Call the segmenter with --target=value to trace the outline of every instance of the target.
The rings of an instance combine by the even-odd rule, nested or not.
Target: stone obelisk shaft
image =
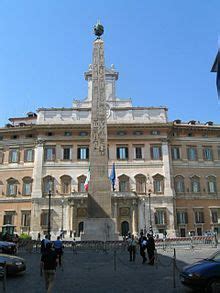
[[[89,187],[88,210],[88,218],[106,218],[111,217],[111,187],[108,175],[108,165],[107,142],[107,130],[106,107],[105,77],[104,50],[104,42],[100,39],[94,40],[93,54],[92,77],[92,94],[91,129],[90,152],[90,178]]]

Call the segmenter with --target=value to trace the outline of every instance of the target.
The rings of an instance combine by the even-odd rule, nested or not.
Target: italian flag
[[[89,164],[88,174],[87,172],[87,177],[84,184],[85,191],[88,191],[89,184],[90,178],[90,166]]]

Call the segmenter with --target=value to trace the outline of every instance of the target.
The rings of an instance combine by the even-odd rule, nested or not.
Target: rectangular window
[[[213,160],[213,156],[212,149],[211,147],[204,147],[203,152],[203,156],[204,160],[208,161],[212,161]]]
[[[49,212],[45,211],[41,213],[41,226],[43,226],[47,227],[48,225],[48,213]]]
[[[154,191],[156,194],[164,192],[163,191],[162,184],[162,180],[156,179],[154,181]]]
[[[126,147],[120,146],[122,147],[117,147],[117,159],[122,160],[127,160],[128,158],[128,147]]]
[[[195,211],[195,223],[204,223],[204,212],[202,211]]]
[[[211,213],[212,219],[212,223],[218,223],[218,211],[216,210],[212,210]]]
[[[175,160],[180,160],[181,159],[180,154],[180,147],[175,147],[177,146],[171,148],[172,159]]]
[[[157,210],[155,214],[155,224],[160,225],[165,225],[166,223],[166,217],[165,212],[166,214],[165,210]]]
[[[55,154],[56,156],[56,151],[55,147],[46,147],[45,150],[45,161],[54,161],[56,157]]]
[[[14,223],[14,216],[15,212],[5,212],[3,221],[3,225],[9,224],[13,225]]]
[[[188,222],[188,216],[187,212],[183,211],[177,211],[177,224],[187,224]]]
[[[161,160],[162,158],[162,151],[161,146],[152,146],[150,147],[151,151],[151,159],[154,160]]]
[[[78,147],[77,158],[80,160],[88,160],[89,158],[89,147],[87,146],[80,146],[82,147]]]
[[[32,149],[25,149],[24,152],[24,161],[27,162],[33,162],[34,160],[34,150]]]
[[[135,146],[135,159],[142,159],[142,147],[141,146],[137,146],[136,148]]]
[[[208,192],[211,193],[216,193],[216,183],[213,181],[208,181]]]
[[[17,163],[19,160],[19,150],[13,149],[14,150],[10,150],[9,155],[9,162],[12,163]]]
[[[23,185],[23,195],[31,195],[31,184],[32,186],[31,182],[24,182]]]
[[[188,147],[187,152],[188,160],[191,161],[196,161],[197,159],[197,151],[196,147]]]
[[[7,195],[12,196],[16,195],[17,193],[17,185],[14,183],[8,183],[7,190]]]
[[[21,226],[24,227],[30,227],[31,213],[30,211],[22,211],[21,214]]]
[[[69,147],[63,147],[63,160],[71,160],[71,148]]]

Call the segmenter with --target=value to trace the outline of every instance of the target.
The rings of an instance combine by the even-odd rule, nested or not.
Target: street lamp
[[[151,194],[152,192],[150,188],[149,188],[147,194],[148,194],[148,198],[149,212],[149,222],[150,226],[149,228],[150,232],[153,232],[152,225],[152,221],[151,206]],[[150,178],[148,173],[147,178],[146,182],[148,188],[149,187],[151,187],[151,183]]]
[[[49,206],[48,215],[48,232],[47,233],[50,241],[51,234],[50,236],[51,228],[51,224],[50,220],[51,216],[51,191],[50,189],[48,193],[49,201],[48,208]]]
[[[48,182],[49,189],[48,194],[49,199],[48,206],[48,229],[47,233],[50,241],[51,236],[50,232],[51,234],[51,203],[52,187],[52,181],[51,176]]]
[[[62,237],[61,237],[62,239],[64,235],[63,231],[64,217],[64,198],[63,196],[61,200],[62,208],[61,223],[61,233]]]

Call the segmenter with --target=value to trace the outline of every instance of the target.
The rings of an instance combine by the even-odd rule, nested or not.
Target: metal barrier
[[[157,249],[172,249],[176,247],[190,248],[192,249],[195,247],[206,246],[217,247],[218,242],[215,236],[196,236],[192,237],[183,237],[160,239],[155,239],[155,245]],[[102,251],[106,252],[115,250],[120,251],[126,251],[127,247],[127,241],[68,241],[62,240],[64,248],[69,248],[76,252],[77,251],[91,250],[94,251]],[[41,241],[38,240],[20,239],[17,244],[18,251],[22,252],[23,251],[31,253],[34,252],[40,252],[41,246]]]
[[[165,250],[167,248],[183,247],[192,249],[196,246],[206,246],[217,247],[218,241],[216,237],[214,236],[195,236],[191,237],[179,237],[175,238],[157,239],[155,240],[155,244],[157,248],[161,248]]]

